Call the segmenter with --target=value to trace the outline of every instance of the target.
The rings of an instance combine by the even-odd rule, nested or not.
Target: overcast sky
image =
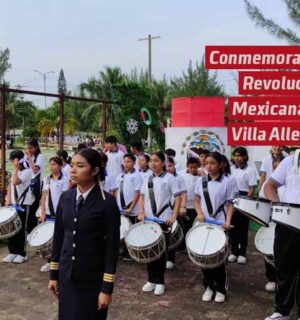
[[[274,38],[266,32],[256,28],[247,15],[243,0],[126,0],[112,0],[108,1],[98,0],[0,0],[0,49],[9,48],[11,52],[10,60],[13,67],[5,77],[13,86],[20,85],[29,90],[43,91],[43,81],[41,76],[32,70],[37,69],[44,73],[52,70],[57,73],[47,76],[47,92],[57,92],[57,81],[59,70],[63,68],[67,79],[68,89],[74,91],[80,83],[97,74],[105,65],[121,67],[124,72],[128,72],[135,67],[147,69],[148,61],[147,42],[138,42],[137,39],[145,37],[149,34],[162,37],[153,41],[152,50],[153,73],[156,78],[161,78],[165,73],[167,77],[179,75],[187,66],[189,61],[201,60],[206,45],[281,45],[286,44]],[[267,16],[272,18],[284,26],[291,26],[282,0],[251,0],[258,5]],[[228,93],[232,95],[237,93],[236,84],[230,72],[219,72],[219,78]],[[37,104],[42,105],[43,97],[36,97],[32,100]]]

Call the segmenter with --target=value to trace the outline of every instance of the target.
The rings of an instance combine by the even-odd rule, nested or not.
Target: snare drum
[[[257,250],[264,255],[266,260],[269,262],[273,261],[274,252],[273,247],[274,246],[275,230],[276,224],[272,222],[271,222],[268,227],[261,227],[257,232],[255,238],[255,245]]]
[[[224,263],[226,259],[228,254],[228,250],[227,239],[225,232],[221,228],[207,223],[202,223],[204,224],[199,224],[190,229],[186,237],[186,246],[189,257],[191,261],[202,268],[207,269],[214,268]]]
[[[271,204],[269,200],[262,198],[258,198],[240,195],[234,200],[233,205],[234,203],[234,208],[236,209],[249,218],[255,222],[263,226],[268,226],[269,222],[270,222],[271,210]]]
[[[17,212],[15,208],[9,207],[1,207],[0,210],[0,239],[4,239],[9,238],[15,235],[21,230],[22,224]]]
[[[150,222],[141,222],[131,226],[127,233],[125,237],[125,242],[129,253],[132,258],[136,261],[140,263],[149,263],[153,261],[157,260],[165,253],[166,249],[166,244],[165,237],[161,228],[158,223]]]
[[[182,228],[178,222],[177,219],[173,224],[172,226],[171,233],[170,237],[169,242],[168,250],[172,250],[176,248],[180,245],[184,238],[184,234]]]
[[[278,202],[272,204],[272,220],[276,223],[284,225],[287,227],[299,232],[300,230],[300,204],[292,204],[286,203]]]
[[[126,216],[121,215],[121,219],[120,232],[120,240],[123,241],[129,229],[130,229],[131,223],[129,219],[130,218],[124,217]]]
[[[36,227],[35,227],[27,238],[29,246],[33,247],[35,249],[37,254],[43,257],[50,257],[51,255],[52,247],[52,243],[54,232],[54,225],[55,225],[54,221],[47,221],[45,222],[40,224]]]

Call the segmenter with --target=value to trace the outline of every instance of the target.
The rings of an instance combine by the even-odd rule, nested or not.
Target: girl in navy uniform
[[[34,195],[35,199],[30,207],[28,219],[27,232],[30,233],[37,225],[36,211],[39,207],[41,196],[42,185],[41,184],[41,176],[43,172],[45,165],[45,158],[40,149],[38,141],[32,138],[27,145],[27,149],[25,152],[27,159],[30,168],[32,173],[31,188]]]
[[[180,191],[173,175],[166,172],[165,161],[165,155],[161,152],[156,152],[152,154],[150,162],[153,174],[144,180],[139,201],[139,220],[143,221],[145,217],[156,217],[165,222],[161,227],[165,233],[166,245],[166,249],[168,249],[168,244],[170,231],[170,227],[175,221],[177,217],[180,205]],[[155,296],[164,294],[165,287],[164,284],[164,276],[166,268],[166,252],[157,260],[147,264],[148,278],[148,282],[143,286],[142,291],[145,292],[150,292],[154,291]],[[153,187],[154,199],[151,199],[149,191],[149,181],[152,182]],[[173,209],[171,209],[170,204],[173,195],[175,198],[175,203]],[[154,212],[152,207],[153,201],[156,205],[156,212]]]
[[[17,263],[24,263],[27,259],[25,247],[26,235],[26,229],[28,218],[29,211],[29,207],[34,200],[33,196],[30,189],[31,174],[31,170],[26,168],[25,161],[24,153],[20,150],[15,150],[10,153],[10,159],[13,163],[13,172],[10,184],[9,183],[6,199],[5,205],[7,206],[14,205],[20,218],[22,225],[21,230],[17,234],[12,237],[8,239],[8,247],[9,253],[3,260],[3,262],[10,263],[12,262]]]
[[[53,242],[49,288],[59,299],[59,320],[93,320],[106,319],[108,306],[111,302],[118,256],[120,236],[120,213],[115,198],[110,194],[103,191],[99,182],[104,180],[104,170],[100,154],[92,149],[83,149],[72,158],[70,176],[72,181],[77,187],[64,192],[59,201],[57,209]]]
[[[252,167],[248,165],[248,154],[247,150],[243,147],[238,147],[234,149],[233,154],[235,165],[231,167],[231,173],[235,178],[237,182],[239,193],[240,195],[244,195],[252,197],[254,194],[255,188],[257,184],[257,175],[256,170]],[[246,257],[248,241],[248,236],[249,218],[242,214],[238,211],[234,209],[234,213],[232,223],[235,227],[230,231],[229,235],[229,239],[231,247],[231,253],[228,258],[228,262],[236,262],[236,261],[240,264],[244,264],[247,262]]]
[[[183,179],[180,175],[177,174],[175,166],[175,162],[173,158],[169,157],[168,158],[167,169],[168,173],[172,174],[174,176],[180,192],[181,192],[180,205],[180,207],[179,214],[182,209],[185,209],[186,204],[187,194],[185,183]],[[175,266],[175,258],[176,254],[175,253],[175,249],[168,251],[167,258],[166,268],[169,269],[173,269]],[[171,202],[172,207],[173,207],[175,199],[173,196]]]
[[[48,219],[49,220],[55,219],[56,212],[59,199],[63,192],[69,189],[69,177],[63,174],[62,170],[63,166],[63,161],[58,157],[52,157],[49,161],[49,169],[51,174],[43,179],[43,186],[41,202],[41,216],[40,218],[41,222],[45,222]],[[46,272],[50,271],[50,258],[47,263],[41,267],[41,272]]]
[[[223,223],[223,229],[228,230],[232,228],[231,221],[233,213],[233,206],[232,202],[235,196],[231,181],[223,174],[223,160],[221,156],[218,152],[211,152],[206,159],[206,169],[208,172],[208,176],[199,178],[195,188],[195,195],[194,204],[197,214],[197,218],[200,222],[204,222],[205,218],[215,220]],[[215,297],[214,301],[220,303],[225,301],[227,290],[227,285],[226,264],[224,263],[221,265],[212,269],[202,269],[203,275],[203,280],[205,291],[202,297],[203,301],[207,302],[211,301],[215,293]],[[209,211],[204,194],[203,185],[203,179],[207,180],[207,187],[213,213]],[[225,211],[224,206],[226,206],[226,214]]]

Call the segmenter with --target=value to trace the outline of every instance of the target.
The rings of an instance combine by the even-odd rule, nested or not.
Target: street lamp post
[[[40,71],[35,69],[34,71],[33,69],[33,71],[38,73],[42,75],[43,76],[44,88],[44,93],[46,93],[46,75],[51,73],[55,73],[55,71],[51,71],[44,73],[40,72]],[[46,109],[46,94],[44,97],[44,106]]]

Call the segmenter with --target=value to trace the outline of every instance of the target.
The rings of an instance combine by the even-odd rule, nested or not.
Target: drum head
[[[35,228],[30,235],[29,240],[29,245],[33,247],[44,245],[46,243],[53,237],[54,231],[54,222],[46,222],[42,223]]]
[[[203,224],[195,226],[191,229],[187,235],[186,240],[186,245],[188,249],[197,254],[202,255],[211,255],[216,253],[222,250],[226,243],[226,236],[223,230],[215,226],[207,224]]]
[[[259,251],[265,255],[273,255],[273,249],[275,234],[275,228],[276,224],[275,223],[271,223],[270,222],[269,227],[261,227],[256,234],[255,239],[255,245],[258,251]]]
[[[130,227],[131,223],[129,219],[127,217],[123,216],[121,216],[120,234],[120,239],[123,239],[128,231]]]
[[[144,223],[143,221],[143,223],[139,223],[132,226],[127,233],[126,237],[125,238],[126,242],[129,246],[138,247],[142,247],[150,245],[157,241],[160,237],[162,233],[162,229],[160,227],[157,223],[149,222]]]
[[[8,207],[1,207],[0,210],[0,224],[7,221],[13,217],[16,213],[16,210],[14,208]]]

